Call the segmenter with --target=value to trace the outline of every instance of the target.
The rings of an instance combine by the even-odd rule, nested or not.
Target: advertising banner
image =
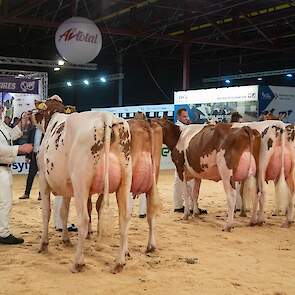
[[[257,116],[258,92],[258,88],[257,84],[252,86],[246,86],[222,88],[203,89],[199,90],[179,91],[174,93],[174,120],[176,120],[177,112],[180,108],[185,108],[188,112],[190,119],[194,123],[203,123],[211,119],[223,122],[229,121],[231,113],[238,111],[243,116],[246,121],[251,121],[256,120]]]
[[[275,115],[279,115],[283,116],[283,120],[286,122],[293,123],[295,122],[295,87],[275,86],[259,86],[259,115],[266,111],[268,111]]]
[[[31,79],[27,79],[17,78],[9,76],[0,76],[0,92],[6,92],[21,93],[38,94],[39,80]]]
[[[16,161],[11,165],[11,169],[13,174],[27,174],[29,170],[29,163],[26,162],[25,156],[17,156]]]

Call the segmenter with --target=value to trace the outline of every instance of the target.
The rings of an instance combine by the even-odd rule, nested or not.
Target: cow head
[[[163,135],[163,143],[167,145],[170,150],[172,150],[176,145],[180,136],[181,132],[179,126],[176,125],[172,122],[165,116],[164,116],[160,119],[156,118],[151,120],[154,122],[156,122],[162,127]]]
[[[55,95],[44,101],[35,101],[35,105],[36,109],[34,113],[32,115],[32,120],[34,125],[42,130],[43,133],[45,133],[46,129],[51,118],[55,113],[64,113],[65,111],[65,107],[63,104],[62,100],[59,96]]]

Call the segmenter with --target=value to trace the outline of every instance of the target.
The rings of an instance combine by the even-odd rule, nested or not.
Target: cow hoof
[[[281,228],[290,228],[292,224],[292,221],[285,221],[281,226]]]
[[[199,209],[199,214],[202,215],[207,215],[208,214],[206,209],[197,208]]]
[[[265,221],[258,221],[257,224],[259,226],[263,226],[264,222]]]
[[[189,214],[184,214],[183,219],[184,220],[188,220],[189,218]]]
[[[47,253],[48,251],[48,242],[43,242],[43,244],[42,242],[38,251],[38,253]]]
[[[247,216],[246,212],[241,211],[243,212],[240,213],[240,217],[247,217]]]
[[[125,265],[125,264],[118,263],[113,270],[112,273],[115,274],[122,272]]]
[[[63,240],[63,244],[67,247],[72,247],[73,245],[69,239],[65,240]]]
[[[128,250],[125,254],[125,258],[129,258],[130,260],[131,256],[129,252]]]
[[[148,245],[146,251],[145,252],[146,254],[155,252],[156,248],[154,245]]]
[[[250,221],[249,226],[253,227],[257,225],[257,222],[251,222]]]
[[[80,263],[82,264],[76,263],[74,263],[71,268],[72,269],[70,269],[72,273],[75,273],[82,272],[85,266],[85,263]]]
[[[223,230],[223,231],[227,232],[231,232],[231,230],[235,227],[231,226],[228,226],[226,225]]]

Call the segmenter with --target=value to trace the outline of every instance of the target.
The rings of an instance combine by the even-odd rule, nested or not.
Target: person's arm
[[[19,147],[18,145],[13,146],[5,145],[0,143],[0,156],[1,160],[5,159],[4,163],[13,163],[15,160],[18,153]]]
[[[10,164],[14,162],[18,154],[24,154],[31,153],[33,149],[33,148],[32,144],[27,144],[10,146],[5,144],[1,144],[1,141],[0,144],[0,154],[1,162],[2,160],[4,164],[9,163]]]

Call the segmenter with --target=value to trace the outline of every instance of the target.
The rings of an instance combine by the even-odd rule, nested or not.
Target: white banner
[[[180,91],[174,92],[174,105],[187,104],[194,104],[211,103],[222,102],[257,101],[258,99],[258,85],[253,85],[251,86],[230,87],[224,88],[216,88],[196,90]]]
[[[135,112],[136,112],[140,111],[144,113],[149,112],[150,116],[150,117],[156,113],[164,115],[163,114],[163,112],[168,112],[172,115],[174,110],[174,105],[172,104],[163,104],[161,105],[153,105],[131,106],[118,107],[104,108],[93,108],[92,111],[106,111],[114,113],[115,115],[122,114],[126,114],[128,113],[130,117],[133,117]],[[171,154],[168,148],[164,145],[163,144],[161,155],[160,169],[163,170],[174,169],[174,165],[171,159]]]
[[[144,112],[142,113],[151,112],[173,112],[174,110],[174,105],[172,104],[162,104],[158,105],[151,105],[131,106],[116,107],[104,108],[92,108],[91,111],[106,111],[111,112],[115,114],[123,113],[126,114],[126,113],[133,114],[129,116],[133,118],[135,112]]]

